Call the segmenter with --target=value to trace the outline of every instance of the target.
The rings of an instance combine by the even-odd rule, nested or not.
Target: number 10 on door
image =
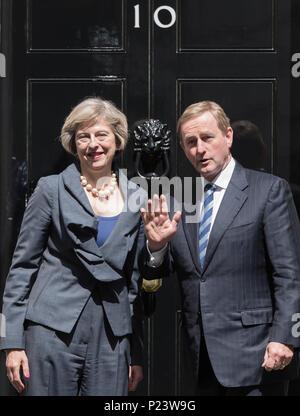
[[[164,5],[159,7],[154,11],[153,17],[155,24],[159,27],[165,29],[169,28],[175,24],[176,20],[176,12],[173,8],[169,6]],[[138,4],[134,6],[135,19],[135,23],[134,28],[140,28],[140,4]],[[159,15],[162,10],[166,10],[170,15],[170,21],[167,23],[162,23]]]

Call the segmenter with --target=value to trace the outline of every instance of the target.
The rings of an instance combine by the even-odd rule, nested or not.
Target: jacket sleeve
[[[28,297],[38,271],[43,252],[47,243],[51,218],[51,193],[46,178],[41,178],[38,183],[26,207],[11,265],[7,278],[3,299],[3,317],[2,321],[5,327],[1,334],[5,336],[1,338],[0,349],[25,349],[24,336],[24,323]]]
[[[165,253],[161,264],[157,267],[149,265],[150,261],[150,256],[147,248],[145,243],[139,255],[139,260],[138,258],[139,265],[139,269],[143,279],[150,280],[159,279],[167,277],[174,271],[174,267],[171,253],[170,244],[169,243]]]
[[[294,322],[292,317],[300,312],[300,228],[296,210],[288,183],[285,180],[281,179],[274,182],[269,192],[264,214],[264,231],[266,244],[268,253],[272,266],[272,282],[274,297],[274,314],[273,321],[270,333],[270,341],[279,342],[299,347],[300,345],[300,338],[295,336],[293,329]]]

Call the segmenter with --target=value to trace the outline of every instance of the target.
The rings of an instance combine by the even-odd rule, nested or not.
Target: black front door
[[[42,176],[60,172],[71,160],[61,148],[59,141],[60,129],[67,114],[84,97],[98,95],[111,100],[127,114],[130,126],[137,120],[153,117],[168,124],[172,131],[170,158],[171,164],[171,176],[190,176],[194,174],[177,143],[175,133],[176,119],[186,106],[196,101],[207,99],[219,102],[233,121],[248,119],[260,127],[266,149],[266,169],[285,177],[289,176],[289,89],[288,85],[289,69],[286,64],[289,60],[289,1],[269,0],[226,0],[134,0],[1,0],[2,34],[2,50],[7,56],[7,77],[1,81],[1,238],[1,294],[3,289],[26,201],[36,181]],[[145,379],[136,394],[167,395],[187,394],[192,392],[189,374],[185,370],[179,294],[176,279],[165,280],[156,295],[156,311],[153,317],[145,322],[145,344],[149,359],[145,358]],[[129,175],[134,176],[132,143],[130,143],[121,165],[128,167]],[[5,370],[1,371],[3,393],[9,391],[4,382]]]

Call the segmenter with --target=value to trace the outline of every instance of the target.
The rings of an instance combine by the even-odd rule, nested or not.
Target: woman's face
[[[115,135],[107,122],[100,117],[97,118],[97,119],[81,124],[75,134],[75,141],[78,157],[80,161],[82,171],[98,171],[104,174],[110,174],[112,162],[117,149]]]

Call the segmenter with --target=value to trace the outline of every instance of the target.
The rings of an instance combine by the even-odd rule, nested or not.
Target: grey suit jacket
[[[139,209],[147,195],[121,173],[119,180],[121,189],[125,199],[124,209],[107,241],[99,248],[96,242],[98,219],[94,214],[79,180],[80,173],[76,165],[72,164],[60,174],[46,177],[40,179],[25,211],[20,233],[7,279],[3,302],[3,312],[6,323],[6,336],[1,339],[1,348],[24,348],[24,323],[26,319],[68,333],[72,330],[93,289],[97,285],[101,295],[104,312],[115,336],[122,336],[134,332],[132,347],[134,364],[141,361],[140,341],[141,335],[141,315],[138,311],[140,277],[137,266],[137,257],[144,244],[144,234]]]
[[[292,333],[293,315],[300,312],[300,230],[299,223],[289,187],[286,181],[270,174],[247,170],[237,163],[234,172],[219,209],[209,239],[204,266],[201,270],[199,259],[199,224],[187,222],[184,210],[178,230],[170,245],[171,261],[167,257],[160,271],[163,275],[170,273],[170,262],[174,266],[180,285],[182,301],[183,322],[191,349],[195,371],[199,369],[201,334],[200,328],[201,324],[212,366],[216,376],[221,384],[228,387],[246,386],[275,381],[280,378],[290,378],[296,375],[296,364],[291,364],[284,370],[267,373],[261,366],[263,362],[265,349],[270,340],[300,347],[300,338],[295,338]],[[151,270],[145,265],[144,278],[151,278]]]

